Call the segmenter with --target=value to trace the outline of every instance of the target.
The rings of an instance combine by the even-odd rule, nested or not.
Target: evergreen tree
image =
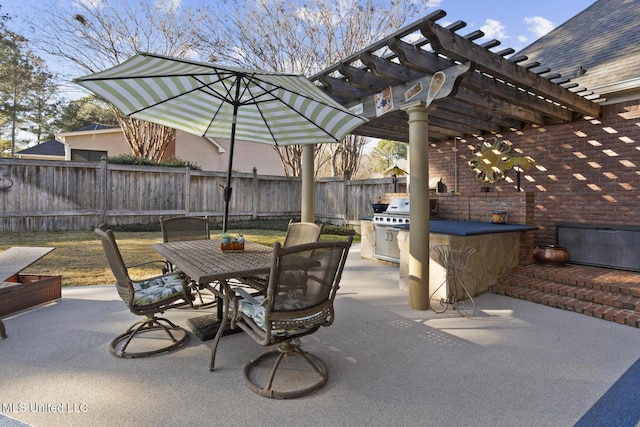
[[[382,172],[393,166],[398,159],[407,159],[407,144],[389,140],[380,140],[376,146],[372,150],[371,155],[374,159],[376,166],[375,168],[376,172]]]
[[[28,40],[22,36],[7,29],[5,23],[9,18],[4,15],[0,17],[1,24],[0,29],[0,133],[5,141],[9,141],[10,150],[6,149],[7,142],[3,143],[3,155],[9,150],[9,156],[13,157],[16,151],[17,139],[20,131],[28,131],[34,133],[38,141],[42,141],[44,136],[49,136],[48,125],[55,111],[55,106],[52,102],[56,89],[52,82],[52,76],[47,70],[42,59],[35,55],[28,47]]]
[[[93,96],[89,96],[68,103],[61,108],[59,116],[54,123],[56,128],[62,132],[70,132],[84,127],[93,123],[110,126],[119,126],[115,113],[104,103]]]

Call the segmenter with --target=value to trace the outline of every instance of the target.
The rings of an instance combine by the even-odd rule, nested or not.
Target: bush
[[[176,167],[182,167],[180,168],[188,167],[194,170],[201,170],[201,167],[196,164],[176,158],[167,159],[159,161],[149,159],[135,156],[131,154],[124,154],[108,158],[108,163],[117,164],[136,165],[153,166]]]
[[[288,226],[289,220],[285,219],[273,220],[258,219],[260,220],[245,220],[229,221],[228,228],[236,230],[259,230],[286,231]],[[115,225],[110,227],[115,231],[140,232],[147,232],[160,231],[160,225],[158,221],[146,224]],[[344,227],[331,224],[323,224],[323,234],[345,236],[357,234],[352,228]],[[213,220],[210,223],[210,230],[222,230],[222,222]]]

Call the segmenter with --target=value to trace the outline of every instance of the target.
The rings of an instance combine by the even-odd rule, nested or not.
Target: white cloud
[[[526,17],[524,20],[525,26],[526,24],[528,30],[537,36],[538,38],[543,36],[549,32],[554,28],[554,24],[550,21],[545,18],[537,16],[532,17]]]
[[[98,9],[102,7],[103,1],[104,0],[77,0],[72,3],[72,6],[76,8],[83,6],[89,9]]]
[[[437,8],[441,5],[444,0],[410,0],[410,4],[416,7],[421,8]]]
[[[156,0],[155,5],[154,3],[155,8],[162,11],[166,13],[170,13],[174,12],[180,8],[182,0]]]
[[[499,21],[491,19],[486,19],[485,24],[480,27],[480,30],[484,33],[486,38],[495,39],[501,41],[507,39],[508,37],[506,33],[506,27]]]

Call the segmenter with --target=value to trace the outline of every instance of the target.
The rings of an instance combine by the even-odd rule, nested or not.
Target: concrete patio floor
[[[635,328],[490,293],[477,297],[478,311],[474,318],[463,318],[452,312],[412,311],[408,306],[407,294],[398,290],[398,268],[361,259],[358,245],[352,247],[336,302],[336,323],[303,340],[303,348],[321,357],[329,367],[329,382],[322,390],[305,398],[281,401],[260,397],[244,386],[242,370],[245,363],[263,349],[244,334],[223,337],[218,351],[216,372],[209,372],[208,365],[212,341],[199,341],[193,334],[187,346],[172,353],[148,358],[123,360],[109,354],[108,342],[135,321],[112,286],[64,288],[62,301],[4,319],[9,337],[0,341],[0,426],[20,425],[16,420],[35,426],[209,426],[213,425],[314,426],[559,426],[636,425],[640,419],[640,332]],[[173,310],[165,315],[185,327],[189,318],[207,314],[202,311]]]

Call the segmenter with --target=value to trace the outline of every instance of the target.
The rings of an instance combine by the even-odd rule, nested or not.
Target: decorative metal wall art
[[[491,137],[476,146],[473,155],[474,157],[468,163],[471,169],[476,175],[477,179],[483,182],[496,182],[505,178],[505,163],[510,157],[511,148],[509,144],[494,137]]]
[[[530,169],[532,165],[538,164],[530,156],[523,156],[511,157],[511,147],[508,143],[501,141],[494,137],[490,137],[476,146],[473,153],[473,157],[468,163],[471,169],[476,175],[476,179],[483,182],[489,182],[493,183],[505,178],[505,172],[515,167],[518,173],[525,169]]]

